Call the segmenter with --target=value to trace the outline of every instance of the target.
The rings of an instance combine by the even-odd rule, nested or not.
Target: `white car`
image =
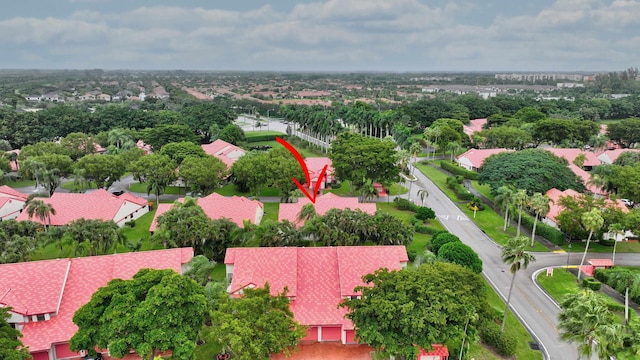
[[[634,203],[634,202],[628,199],[621,199],[622,202],[628,207],[633,207]]]

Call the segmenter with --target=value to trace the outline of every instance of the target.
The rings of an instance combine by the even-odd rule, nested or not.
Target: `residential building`
[[[179,273],[183,271],[185,265],[193,256],[193,248],[179,248],[164,250],[137,252],[80,258],[73,258],[6,264],[0,264],[0,306],[12,308],[8,322],[23,333],[21,340],[35,360],[79,359],[81,354],[69,350],[69,339],[77,332],[77,327],[72,320],[74,314],[78,309],[89,301],[98,288],[105,286],[113,279],[129,280],[142,268],[165,269],[172,269]]]
[[[359,210],[372,215],[376,212],[376,203],[360,203],[358,197],[343,197],[330,193],[325,193],[325,194],[317,196],[314,206],[317,215],[323,215],[328,211],[332,209],[343,209]],[[306,205],[312,203],[307,197],[301,198],[295,203],[284,203],[280,204],[278,221],[287,220],[300,226],[301,226],[305,223],[298,220],[298,216],[302,208]]]
[[[569,189],[562,191],[556,188],[552,188],[545,193],[550,200],[550,210],[542,220],[546,224],[556,228],[559,228],[557,217],[565,208],[561,204],[561,199],[565,197],[571,197],[584,196],[584,194],[579,193],[573,189]],[[616,208],[626,213],[630,211],[625,205],[622,200],[618,199],[619,200],[606,200],[607,204],[606,206]]]
[[[264,214],[264,205],[259,201],[237,196],[226,197],[216,193],[211,194],[197,199],[197,203],[203,210],[206,215],[211,219],[220,219],[225,218],[232,221],[242,228],[244,227],[244,222],[248,221],[253,224],[260,224],[262,218]],[[157,209],[150,227],[150,232],[154,232],[157,228],[157,218],[164,213],[170,210],[174,205],[162,203],[157,205]],[[182,197],[179,202],[185,201]]]
[[[578,148],[545,148],[544,150],[548,151],[552,153],[558,157],[563,158],[568,161],[569,164],[575,164],[575,160],[580,156],[584,155],[584,161],[581,167],[585,170],[590,171],[593,167],[601,164],[601,162],[598,158],[594,152],[588,151],[584,151]]]
[[[492,149],[476,149],[472,148],[457,157],[456,160],[459,166],[471,171],[478,171],[481,167],[484,162],[489,156],[501,153],[507,151],[513,151],[506,149],[502,148]]]
[[[629,152],[639,152],[640,150],[636,149],[629,149],[627,148],[623,149],[617,148],[619,149],[614,149],[606,150],[597,156],[597,158],[601,163],[606,164],[613,164],[622,153]]]
[[[209,144],[205,144],[201,145],[206,154],[216,157],[222,161],[230,168],[236,160],[245,155],[246,151],[242,149],[237,146],[220,139],[219,139]]]
[[[332,166],[332,161],[327,157],[309,157],[304,160],[310,175],[310,184],[308,184],[309,189],[314,189],[317,183],[320,174],[323,168],[327,165],[327,169],[320,185],[319,189],[323,189],[327,188],[329,183],[333,182],[335,180],[334,175],[334,170]]]
[[[347,344],[356,343],[354,326],[352,322],[344,317],[347,310],[337,306],[344,299],[361,296],[360,292],[354,290],[356,286],[367,285],[361,280],[363,276],[381,268],[396,270],[404,268],[408,260],[405,246],[345,246],[341,247],[315,247],[229,248],[226,253],[225,260],[227,278],[229,282],[228,293],[239,297],[245,287],[263,287],[268,281],[272,295],[280,293],[287,287],[287,296],[290,300],[290,308],[298,322],[309,327],[303,341],[319,342],[332,341]]]
[[[472,121],[471,119],[469,125],[464,125],[463,128],[464,133],[471,137],[474,133],[479,132],[483,130],[488,121],[487,119],[473,119]]]
[[[49,198],[40,199],[54,208],[56,213],[50,216],[50,222],[48,219],[46,225],[57,226],[66,225],[81,218],[107,221],[111,220],[121,227],[127,222],[137,219],[149,211],[148,200],[135,196],[130,193],[124,193],[117,196],[103,189],[99,189],[89,193],[66,193],[56,192]],[[36,216],[30,218],[27,212],[23,212],[17,217],[16,221],[29,220],[42,223],[44,222]]]
[[[21,213],[25,206],[28,196],[3,184],[0,188],[0,221],[14,219]]]

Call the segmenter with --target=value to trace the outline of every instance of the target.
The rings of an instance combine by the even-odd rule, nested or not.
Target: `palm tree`
[[[579,292],[575,292],[565,296],[560,306],[562,310],[558,316],[559,320],[560,339],[578,344],[578,359],[585,358],[589,359],[593,356],[594,346],[599,359],[606,359],[623,348],[623,329],[614,313],[610,311],[605,300],[588,288]]]
[[[540,193],[535,193],[530,199],[529,205],[535,216],[532,232],[531,241],[531,246],[534,247],[534,241],[537,225],[538,219],[547,214],[550,210],[550,203],[552,200],[547,196]]]
[[[303,206],[300,211],[297,217],[297,221],[301,222],[305,222],[314,218],[318,215],[317,214],[315,207],[313,203],[308,203]]]
[[[640,273],[625,269],[621,269],[609,272],[607,276],[607,284],[618,290],[625,288],[625,323],[629,324],[629,296],[634,297],[640,296]]]
[[[606,190],[608,183],[607,179],[603,176],[599,174],[592,173],[589,179],[586,183],[587,186],[593,186],[598,189],[603,191],[607,191]]]
[[[510,304],[510,300],[515,279],[517,272],[521,269],[526,269],[530,263],[535,261],[535,257],[526,251],[526,247],[528,243],[528,238],[523,236],[518,236],[510,239],[502,251],[502,260],[505,264],[510,265],[510,272],[512,273],[512,277],[508,295],[507,302],[502,322],[502,331],[504,331],[507,316]]]
[[[30,218],[31,218],[35,215],[43,224],[46,232],[47,228],[47,224],[51,225],[51,215],[55,215],[56,213],[55,209],[50,204],[46,203],[42,200],[36,199],[32,199],[27,206],[27,212]]]
[[[50,198],[52,196],[56,189],[61,183],[61,178],[59,169],[55,168],[51,169],[47,169],[43,168],[36,173],[39,175],[43,185],[48,192]]]
[[[452,141],[447,144],[446,149],[447,150],[450,152],[451,158],[451,162],[455,161],[454,160],[454,156],[457,156],[457,152],[461,149],[461,145],[456,141]]]
[[[512,188],[508,186],[500,186],[497,191],[497,195],[494,200],[497,206],[503,206],[505,210],[504,219],[504,224],[503,231],[506,231],[507,225],[509,221],[509,210],[514,198],[514,192]]]
[[[529,197],[524,189],[518,189],[513,196],[513,203],[517,206],[518,210],[518,221],[517,232],[516,237],[519,237],[521,233],[521,221],[523,209],[525,205],[527,205]]]
[[[421,202],[421,206],[424,206],[424,201],[429,195],[428,191],[425,189],[420,189],[422,190],[418,190],[417,195],[419,199],[420,197]]]
[[[614,245],[612,258],[612,262],[615,266],[615,257],[616,249],[618,241],[618,235],[624,235],[625,231],[624,225],[623,225],[619,223],[613,223],[615,224],[610,224],[608,230],[609,232],[614,234]]]
[[[371,179],[363,179],[363,184],[360,186],[359,191],[361,198],[361,202],[366,202],[374,197],[378,195],[376,189],[373,185],[373,183]]]
[[[578,271],[577,281],[580,282],[582,271],[582,267],[584,263],[587,253],[592,236],[594,231],[599,230],[604,224],[604,220],[599,209],[594,208],[587,212],[582,215],[581,220],[583,226],[589,233],[585,248]]]

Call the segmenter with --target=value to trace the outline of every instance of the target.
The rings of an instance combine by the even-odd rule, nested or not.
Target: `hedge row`
[[[512,356],[515,354],[517,347],[517,336],[512,332],[502,332],[500,326],[494,322],[490,321],[485,321],[480,328],[480,336],[483,342],[488,345],[494,347],[499,354],[508,357]]]
[[[544,223],[539,220],[536,226],[536,234],[543,237],[556,245],[563,245],[565,242],[565,237],[563,233],[557,229]],[[521,220],[521,225],[532,231],[535,219],[529,216],[523,216]]]
[[[277,135],[275,134],[263,134],[265,135],[247,136],[246,137],[246,141],[249,143],[256,142],[271,141],[275,141]]]
[[[440,163],[440,167],[445,170],[455,175],[458,175],[471,180],[477,180],[478,176],[478,172],[470,171],[456,165],[446,161],[441,161]]]
[[[448,177],[446,182],[449,188],[453,190],[459,200],[466,201],[472,200],[475,196],[467,190],[462,183],[463,176],[457,176],[455,177]]]
[[[596,280],[597,279],[587,277],[582,280],[582,287],[592,289],[590,290],[597,291],[601,289],[601,282]]]

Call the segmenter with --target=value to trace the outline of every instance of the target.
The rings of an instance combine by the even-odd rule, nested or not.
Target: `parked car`
[[[621,199],[621,200],[626,206],[630,208],[634,206],[634,202],[628,199]]]

